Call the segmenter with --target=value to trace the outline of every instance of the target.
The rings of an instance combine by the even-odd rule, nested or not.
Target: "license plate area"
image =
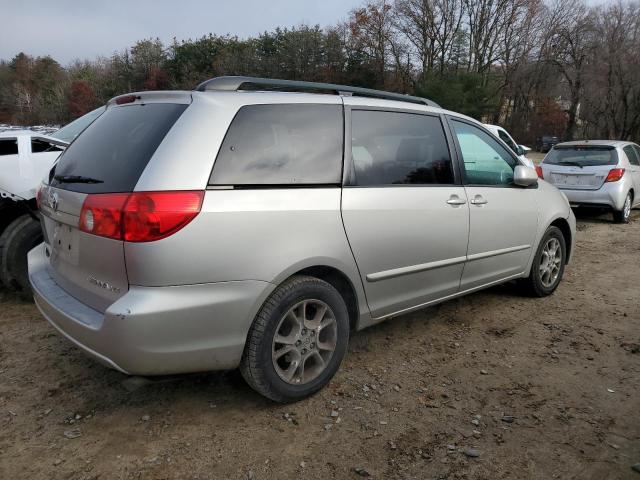
[[[593,186],[593,181],[594,175],[564,174],[553,174],[553,182],[555,185],[568,186],[589,187]]]
[[[78,265],[79,255],[79,242],[77,229],[62,223],[54,221],[48,236],[51,252],[52,261],[68,263],[74,265]]]

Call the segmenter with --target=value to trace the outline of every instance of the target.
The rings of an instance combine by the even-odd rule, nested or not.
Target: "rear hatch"
[[[552,149],[541,164],[543,173],[544,179],[561,189],[586,190],[596,190],[602,187],[610,170],[617,165],[618,159],[615,147],[609,146],[579,145],[557,146]]]
[[[187,107],[187,103],[164,103],[155,99],[147,103],[139,96],[131,96],[126,105],[112,105],[76,138],[52,169],[47,182],[40,194],[40,206],[47,253],[50,260],[50,273],[60,286],[74,297],[91,307],[102,312],[112,303],[127,292],[129,287],[124,256],[124,242],[120,239],[93,235],[80,230],[79,223],[82,206],[90,195],[92,199],[101,194],[132,192],[154,153],[168,132]]]

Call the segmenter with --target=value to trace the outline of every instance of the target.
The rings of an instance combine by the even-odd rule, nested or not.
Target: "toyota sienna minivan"
[[[119,96],[109,102],[106,109],[65,151],[38,192],[45,242],[29,253],[30,277],[38,309],[61,334],[98,361],[127,374],[152,375],[239,368],[251,387],[277,402],[295,401],[320,390],[333,376],[344,358],[350,333],[392,317],[517,278],[528,292],[539,297],[551,294],[559,285],[575,239],[575,219],[565,197],[519,161],[510,149],[475,120],[442,109],[427,99],[345,86],[239,77],[221,77],[204,82],[194,91],[145,92]]]

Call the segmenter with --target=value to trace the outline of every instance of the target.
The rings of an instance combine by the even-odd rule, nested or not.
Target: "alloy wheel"
[[[546,242],[541,255],[539,268],[540,276],[540,280],[544,287],[549,288],[553,286],[557,280],[560,272],[562,261],[562,251],[560,243],[557,238],[552,237]]]
[[[631,196],[632,195],[628,194],[625,200],[625,202],[623,208],[623,217],[625,221],[630,217],[631,209]]]
[[[278,323],[272,345],[272,361],[275,371],[282,380],[289,384],[298,385],[306,384],[319,376],[327,367],[336,347],[338,331],[334,313],[326,303],[315,299],[308,299],[297,303],[284,314]]]

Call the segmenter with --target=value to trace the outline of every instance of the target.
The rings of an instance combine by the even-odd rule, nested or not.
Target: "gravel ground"
[[[499,287],[393,320],[354,335],[344,365],[329,387],[311,399],[287,406],[272,404],[251,391],[236,372],[190,375],[139,383],[93,362],[57,334],[40,316],[33,305],[0,291],[0,479],[183,479],[357,478],[420,479],[640,479],[631,466],[640,462],[640,308],[637,297],[640,284],[640,212],[635,212],[631,225],[611,225],[608,216],[581,216],[576,253],[557,292],[548,299],[522,298],[512,284]]]

